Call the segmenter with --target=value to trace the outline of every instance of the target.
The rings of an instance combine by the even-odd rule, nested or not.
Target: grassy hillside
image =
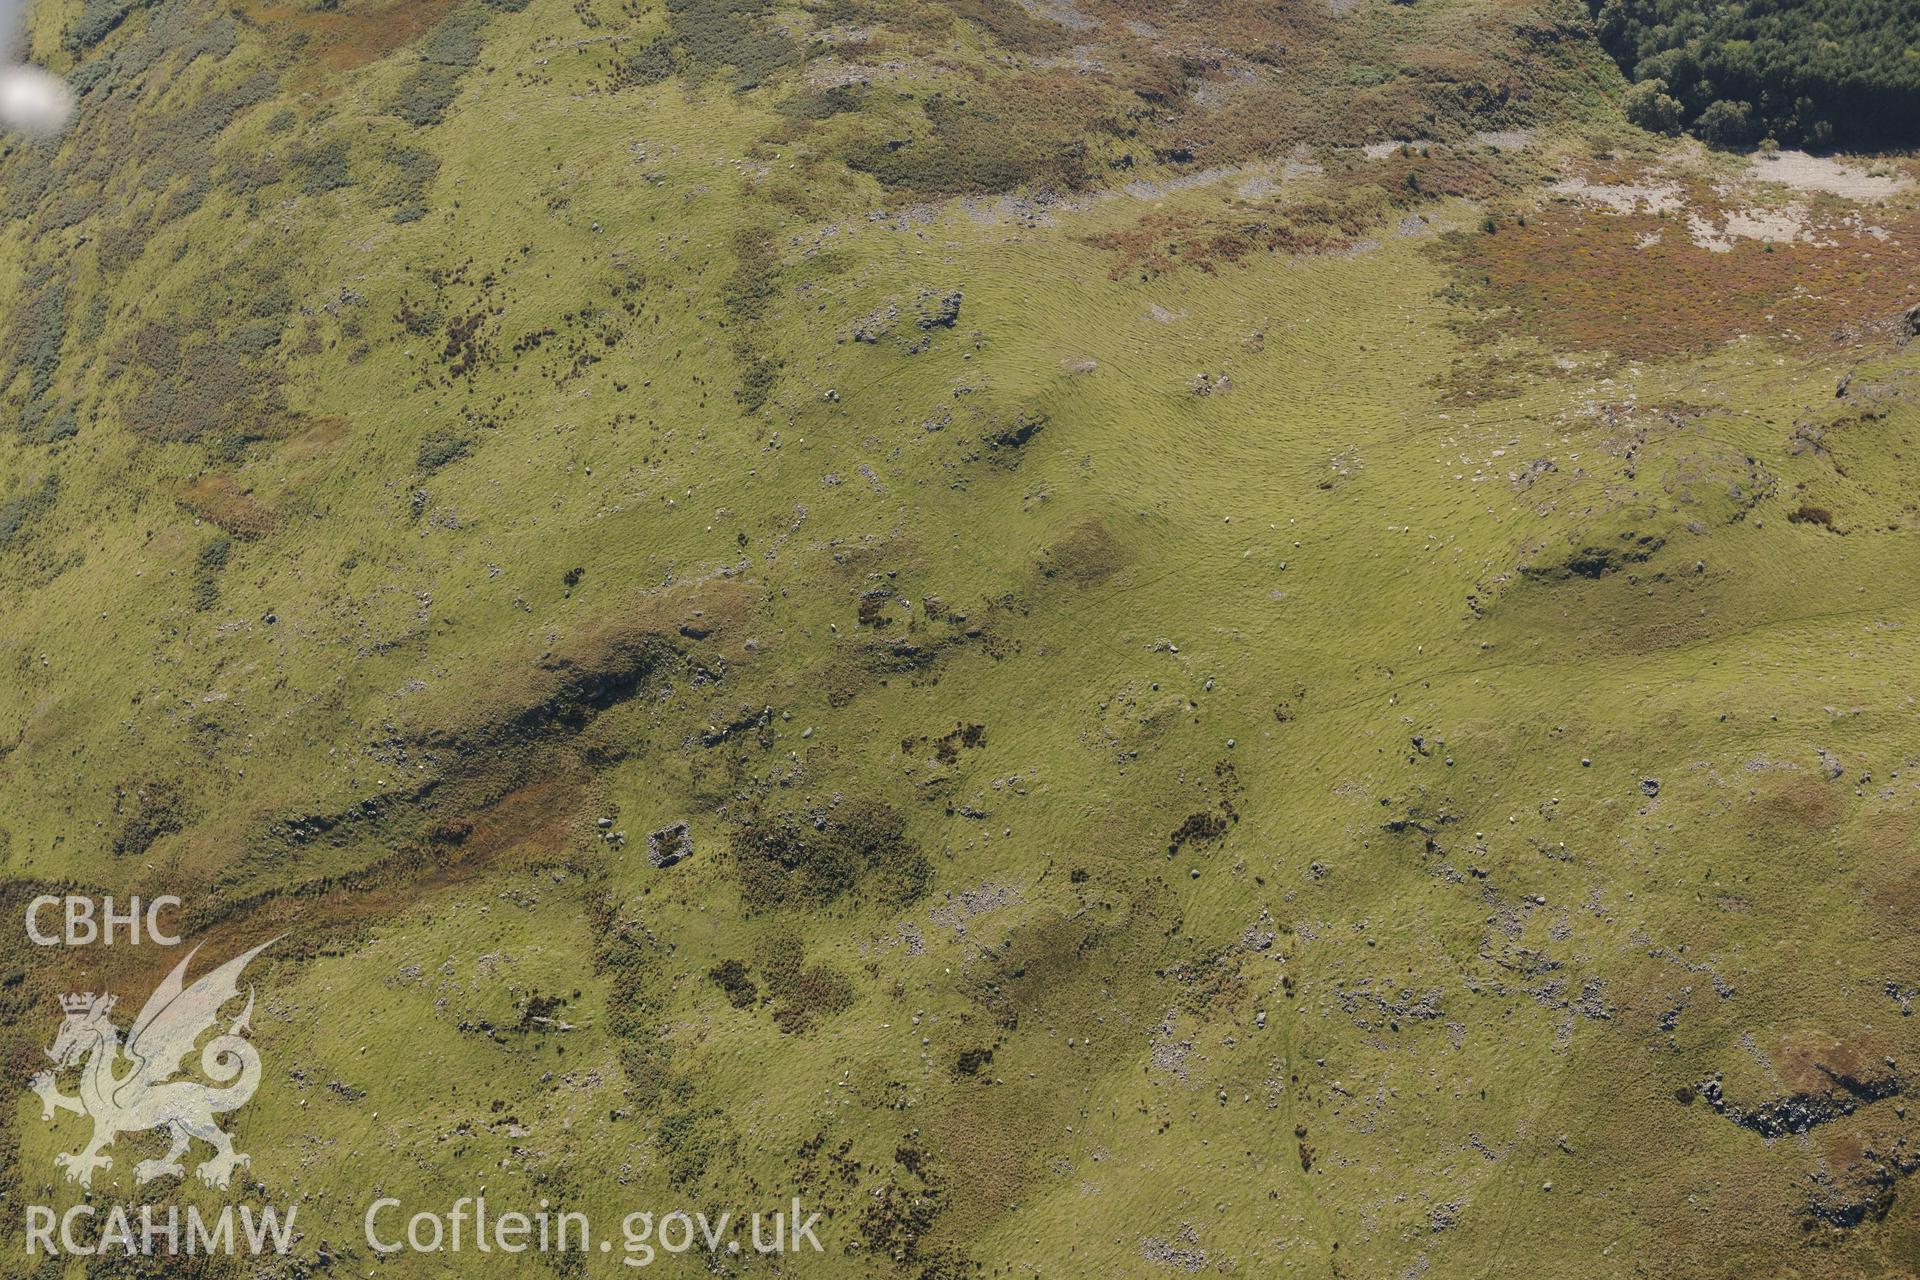
[[[1623,82],[1578,7],[1488,0],[1173,7],[1118,0],[216,3],[73,0],[35,7],[32,50],[82,91],[70,131],[0,157],[0,402],[0,788],[7,913],[43,890],[177,895],[209,959],[280,937],[253,970],[265,1084],[230,1127],[254,1162],[226,1198],[300,1202],[301,1241],[275,1274],[453,1275],[431,1255],[375,1260],[360,1231],[369,1189],[436,1207],[480,1187],[500,1206],[822,1208],[826,1255],[787,1268],[821,1275],[1906,1276],[1920,1263],[1912,1087],[1920,893],[1914,714],[1920,348],[1908,339],[1920,220],[1914,160],[1714,155],[1627,124]],[[12,1076],[43,1067],[62,991],[112,989],[132,1008],[179,956],[156,948],[38,949],[7,931],[0,1013]],[[4,1118],[3,1216],[80,1197],[51,1162],[85,1135],[22,1091]],[[503,1275],[624,1274],[614,1258],[491,1258]],[[655,867],[648,837],[683,821],[692,855]],[[130,1137],[95,1198],[134,1198]],[[188,1179],[138,1195],[213,1206],[223,1196]],[[720,1257],[723,1274],[775,1274],[764,1260]]]

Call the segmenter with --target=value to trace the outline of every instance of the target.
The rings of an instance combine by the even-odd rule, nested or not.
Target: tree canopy
[[[1636,122],[1655,128],[1686,127],[1715,145],[1741,146],[1770,137],[1782,143],[1822,147],[1843,144],[1862,146],[1920,141],[1920,5],[1911,0],[1743,0],[1723,4],[1706,0],[1594,0],[1600,41],[1636,85],[1627,107]]]

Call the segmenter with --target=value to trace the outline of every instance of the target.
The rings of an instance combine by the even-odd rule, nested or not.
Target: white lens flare
[[[36,136],[55,134],[64,126],[71,114],[74,103],[72,92],[61,78],[33,66],[16,65],[0,67],[0,127]]]

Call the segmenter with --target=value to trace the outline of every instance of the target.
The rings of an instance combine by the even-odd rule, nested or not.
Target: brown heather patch
[[[1043,1091],[1030,1082],[1022,1081],[1010,1086],[962,1091],[960,1097],[942,1108],[928,1126],[935,1147],[958,1176],[942,1226],[960,1238],[983,1232],[1017,1208],[1034,1176],[1041,1134],[1058,1127]],[[980,1075],[991,1075],[990,1065]]]
[[[1317,254],[1349,248],[1392,215],[1447,197],[1484,199],[1500,186],[1506,165],[1502,158],[1435,147],[1428,154],[1410,147],[1379,161],[1330,172],[1318,194],[1300,201],[1237,205],[1221,213],[1194,210],[1146,213],[1128,228],[1091,238],[1091,244],[1115,255],[1109,278],[1158,275],[1184,267],[1210,272],[1254,253]]]
[[[1386,5],[1339,15],[1323,0],[1171,6],[1156,0],[1079,0],[1080,11],[1105,21],[1100,33],[1088,33],[1107,72],[1159,109],[1142,130],[1155,141],[1175,139],[1202,165],[1222,165],[1278,154],[1294,141],[1357,144],[1392,137],[1453,138],[1483,128],[1527,124],[1532,100],[1568,77],[1574,32],[1545,21],[1532,5],[1517,5],[1493,23],[1480,11],[1431,16],[1419,30],[1408,30]],[[1191,92],[1204,79],[1228,88],[1228,104],[1196,101]],[[1132,37],[1128,23],[1143,23],[1156,37]]]
[[[1443,245],[1456,264],[1458,296],[1475,310],[1463,326],[1469,337],[1528,339],[1552,350],[1607,351],[1631,359],[1653,359],[1700,352],[1743,335],[1788,342],[1826,341],[1835,331],[1883,318],[1911,302],[1912,281],[1920,272],[1920,215],[1891,213],[1879,223],[1891,234],[1885,242],[1836,219],[1814,229],[1822,244],[1735,240],[1730,250],[1717,253],[1693,242],[1684,216],[1661,217],[1652,212],[1605,213],[1557,204],[1528,215],[1524,225],[1503,219],[1494,232],[1455,233]]]
[[[322,455],[346,435],[351,425],[345,417],[333,415],[302,419],[301,429],[290,437],[277,459],[283,463],[301,462]]]
[[[1710,618],[1702,618],[1694,602],[1698,579],[1664,580],[1648,583],[1634,566],[1593,581],[1577,575],[1560,580],[1546,579],[1538,583],[1522,579],[1517,590],[1502,591],[1492,612],[1504,625],[1520,632],[1537,625],[1575,627],[1583,650],[1595,654],[1649,654],[1710,639],[1717,631]]]
[[[1298,227],[1291,219],[1251,219],[1236,227],[1222,226],[1215,217],[1197,212],[1163,213],[1146,213],[1130,227],[1093,238],[1090,243],[1115,255],[1108,278],[1117,280],[1126,275],[1157,276],[1185,266],[1211,272],[1252,252],[1318,253],[1337,249],[1358,234],[1358,226],[1350,230],[1340,225],[1313,223]],[[1306,213],[1302,206],[1289,212]]]
[[[1917,1256],[1911,1236],[1914,1213],[1911,1194],[1901,1194],[1903,1180],[1910,1175],[1912,1155],[1920,1132],[1920,1119],[1908,1108],[1896,1109],[1881,1107],[1866,1115],[1857,1114],[1840,1123],[1816,1129],[1814,1146],[1823,1167],[1832,1171],[1833,1189],[1826,1194],[1829,1201],[1858,1206],[1865,1212],[1865,1223],[1877,1223],[1892,1217],[1897,1230],[1902,1227],[1910,1242],[1892,1245],[1893,1256],[1908,1258]]]
[[[278,511],[258,501],[229,475],[211,474],[197,479],[180,494],[177,500],[183,508],[234,537],[247,541],[257,540],[275,531],[280,525],[281,517]]]
[[[1074,0],[1085,26],[1039,20],[1013,0],[944,0],[942,9],[918,0],[838,0],[834,20],[878,27],[869,44],[940,61],[943,41],[974,42],[1030,55],[1032,60],[942,61],[975,79],[961,95],[924,101],[929,128],[849,137],[847,112],[830,112],[786,126],[892,188],[936,196],[1031,187],[1078,188],[1131,178],[1139,166],[1165,163],[1189,171],[1277,158],[1300,143],[1353,146],[1398,137],[1462,140],[1480,129],[1521,127],[1539,121],[1534,105],[1578,73],[1575,35],[1522,6],[1489,25],[1482,13],[1446,14],[1409,31],[1390,5],[1336,15],[1325,0],[1233,1],[1176,7],[1154,0]],[[841,57],[873,56],[850,44],[839,48]]]
[[[934,10],[947,9],[954,18],[984,28],[1005,48],[1028,54],[1041,54],[1057,52],[1069,46],[1073,38],[1072,33],[1056,24],[1034,15],[1017,0],[946,0],[943,5],[922,6]],[[877,8],[884,14],[888,6],[881,5]]]
[[[1193,152],[1195,165],[1203,167],[1247,163],[1264,158],[1285,156],[1297,144],[1319,142],[1346,136],[1319,117],[1313,87],[1300,84],[1230,83],[1227,101],[1209,110],[1187,108],[1168,132]]]
[[[205,854],[174,865],[168,890],[187,899],[186,909],[163,919],[190,940],[215,937],[217,949],[193,965],[192,976],[259,943],[280,939],[264,959],[270,962],[302,959],[337,947],[341,939],[407,911],[439,890],[476,880],[495,870],[514,871],[569,862],[584,840],[580,816],[586,795],[579,779],[566,777],[539,780],[474,809],[456,831],[439,833],[428,845],[409,845],[362,869],[339,876],[291,883],[237,900],[223,898],[208,882],[218,869]],[[58,992],[76,988],[126,993],[152,990],[181,956],[164,948],[95,945],[51,951],[12,943],[0,955],[26,971],[28,993],[20,1008],[0,1008],[0,1055],[19,1052],[20,1028],[9,1014],[51,1006]],[[0,900],[22,902],[36,892],[99,894],[106,890],[86,884],[10,884]]]
[[[1850,1171],[1866,1159],[1872,1139],[1858,1124],[1848,1123],[1844,1130],[1831,1129],[1821,1137],[1821,1153],[1827,1164],[1836,1169]]]
[[[449,0],[348,0],[348,4],[338,9],[322,9],[302,3],[283,3],[254,8],[233,4],[235,16],[271,31],[290,33],[309,40],[308,55],[301,60],[332,72],[350,70],[377,60],[416,41],[461,1]]]
[[[934,93],[919,101],[923,122],[912,125],[909,136],[872,135],[846,145],[844,155],[850,167],[870,174],[888,188],[928,195],[976,194],[1018,188],[1080,190],[1091,186],[1106,162],[1102,157],[1129,130],[1129,102],[1112,88],[1066,71],[978,77],[978,84],[964,93]]]
[[[543,779],[509,792],[490,805],[438,832],[436,843],[444,846],[459,845],[459,855],[439,861],[432,879],[441,881],[470,873],[481,865],[527,858],[537,863],[582,844],[583,828],[584,781],[578,777],[562,776]],[[433,881],[413,883],[417,890]]]
[[[1166,1014],[1167,1002],[1183,994],[1156,979],[1180,948],[1167,942],[1175,914],[1159,888],[1131,889],[1105,918],[1052,916],[1013,926],[996,948],[983,945],[966,987],[976,1006],[968,1015],[970,1044],[994,1048],[992,1060],[978,1061],[975,1073],[956,1072],[962,1087],[926,1123],[932,1142],[954,1174],[953,1194],[942,1226],[960,1238],[978,1237],[1028,1200],[1048,1134],[1059,1134],[1086,1105],[1103,1097],[1097,1081],[1133,1070],[1146,1030]],[[1057,1059],[1068,1036],[1082,1041],[1074,1083],[1028,1077],[1029,1065]]]
[[[1882,1076],[1887,1072],[1883,1059],[1889,1046],[1876,1043],[1845,1042],[1823,1030],[1803,1028],[1781,1034],[1771,1058],[1782,1084],[1789,1093],[1830,1094],[1839,1092],[1838,1077],[1861,1080]]]
[[[1920,817],[1911,812],[1873,814],[1867,817],[1860,833],[1856,863],[1866,901],[1878,917],[1908,932],[1920,932]]]
[[[1792,1146],[1769,1147],[1757,1141],[1715,1148],[1710,1174],[1721,1186],[1738,1187],[1738,1213],[1703,1214],[1674,1173],[1675,1168],[1700,1169],[1705,1162],[1686,1145],[1688,1128],[1705,1120],[1693,1115],[1672,1124],[1666,1132],[1650,1137],[1644,1111],[1633,1131],[1617,1135],[1623,1145],[1609,1149],[1629,1153],[1642,1177],[1635,1217],[1644,1221],[1647,1254],[1660,1257],[1664,1274],[1695,1277],[1767,1274],[1759,1259],[1776,1255],[1783,1226],[1799,1219],[1804,1208],[1806,1169]],[[1843,1265],[1818,1261],[1798,1273],[1808,1276],[1844,1276],[1852,1273]],[[1729,1255],[1754,1260],[1748,1268],[1728,1264]],[[1773,1274],[1794,1274],[1782,1265]]]
[[[1130,564],[1134,560],[1131,552],[1104,522],[1089,517],[1064,534],[1047,549],[1040,563],[1041,572],[1048,577],[1059,577],[1077,586],[1090,586],[1105,582]]]
[[[1844,785],[1827,779],[1816,771],[1808,770],[1767,775],[1757,785],[1745,819],[1752,825],[1776,831],[1832,833],[1845,815]]]
[[[825,21],[852,27],[879,27],[865,40],[836,43],[835,51],[845,56],[889,47],[888,32],[902,38],[906,47],[927,46],[954,38],[959,24],[984,33],[1003,48],[1032,56],[1058,52],[1072,44],[1075,33],[1032,13],[1016,0],[832,0],[832,4],[814,7]]]
[[[1102,19],[1107,27],[1122,28],[1129,22],[1141,23],[1161,33],[1157,46],[1192,59],[1202,59],[1220,50],[1232,49],[1255,61],[1279,61],[1302,37],[1332,26],[1332,14],[1320,0],[1295,0],[1281,4],[1234,2],[1195,6],[1169,5],[1163,0],[1081,0],[1077,6],[1083,13]]]

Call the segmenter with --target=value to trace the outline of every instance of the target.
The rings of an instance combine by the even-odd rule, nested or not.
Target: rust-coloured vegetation
[[[251,9],[235,4],[235,12],[274,31],[287,32],[308,45],[311,58],[329,71],[348,71],[381,58],[416,41],[456,6],[459,0],[383,0],[371,5],[341,6],[283,3]]]
[[[208,474],[197,479],[180,494],[178,501],[183,508],[232,536],[245,541],[256,540],[273,532],[279,527],[281,519],[279,512],[261,502],[226,474]]]
[[[1606,213],[1561,203],[1488,231],[1458,234],[1447,243],[1459,273],[1458,295],[1476,309],[1468,327],[1484,337],[1530,338],[1550,349],[1601,350],[1640,360],[1699,352],[1744,335],[1789,342],[1823,342],[1871,317],[1893,314],[1907,300],[1920,263],[1920,221],[1911,214],[1887,216],[1884,240],[1855,221],[1834,217],[1811,229],[1812,240],[1773,243],[1739,238],[1720,250],[1698,243],[1684,216],[1661,216],[1656,212]]]

